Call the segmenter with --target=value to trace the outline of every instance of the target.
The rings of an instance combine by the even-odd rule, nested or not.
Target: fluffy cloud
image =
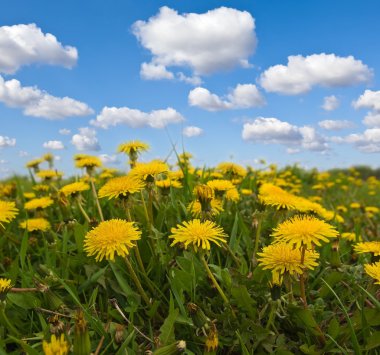
[[[372,111],[368,112],[363,121],[364,124],[371,127],[380,127],[380,91],[365,90],[365,92],[356,100],[351,103],[355,109],[367,108]]]
[[[102,154],[100,155],[99,156],[100,160],[105,164],[118,164],[121,162],[117,159],[119,158],[115,155]]]
[[[0,27],[0,72],[11,74],[15,73],[21,66],[36,63],[40,63],[63,66],[69,68],[73,67],[76,64],[78,57],[77,49],[71,46],[64,46],[57,40],[55,36],[49,33],[44,34],[41,29],[34,24],[21,24],[17,25]]]
[[[100,146],[98,140],[96,136],[96,132],[95,130],[88,127],[82,127],[84,128],[79,128],[79,134],[76,134],[72,136],[71,142],[75,147],[77,150],[82,151],[96,151],[100,150]]]
[[[62,135],[67,135],[71,134],[71,130],[64,128],[63,128],[59,130],[59,133]]]
[[[137,128],[146,126],[154,128],[163,128],[167,125],[173,123],[178,123],[184,121],[183,116],[174,109],[169,107],[169,108],[161,110],[154,110],[148,113],[135,109],[131,109],[127,107],[115,108],[117,107],[104,107],[101,112],[96,118],[95,120],[91,120],[92,125],[106,129],[111,126],[123,124],[133,128]]]
[[[251,122],[244,123],[242,134],[242,139],[253,142],[260,142],[266,144],[281,144],[293,149],[292,152],[300,147],[301,147],[307,150],[316,151],[326,151],[328,147],[326,139],[317,133],[314,128],[306,126],[301,127],[293,125],[287,122],[281,121],[276,118],[266,118],[260,117]]]
[[[143,47],[149,50],[153,57],[150,65],[168,67],[173,66],[190,68],[198,76],[232,68],[236,66],[249,67],[248,58],[256,47],[255,24],[254,20],[249,12],[230,8],[222,7],[200,14],[195,13],[179,14],[174,10],[165,6],[160,9],[158,14],[145,21],[137,21],[133,26],[133,32]],[[142,63],[142,69],[146,67],[146,63]]]
[[[62,142],[57,140],[51,140],[43,143],[43,148],[55,150],[60,150],[64,149],[64,146]]]
[[[338,108],[340,104],[339,100],[336,96],[332,95],[330,96],[328,96],[324,97],[324,102],[322,106],[323,109],[327,111],[332,111]]]
[[[345,142],[354,144],[359,151],[366,153],[376,153],[380,152],[380,128],[372,128],[366,130],[360,134],[352,134],[344,138]]]
[[[352,127],[353,125],[353,123],[349,121],[345,120],[325,120],[318,122],[318,124],[321,128],[328,130],[340,130]]]
[[[86,104],[68,97],[59,98],[51,95],[35,87],[23,87],[19,81],[15,79],[13,79],[6,81],[0,75],[0,102],[3,102],[7,107],[22,108],[25,115],[50,119],[62,119],[66,117],[81,116],[85,116],[93,113],[93,110]]]
[[[14,138],[10,138],[6,136],[0,136],[0,148],[8,147],[12,147],[16,145],[16,139]]]
[[[189,92],[188,99],[190,105],[199,107],[209,111],[216,111],[232,109],[241,109],[265,105],[265,101],[255,85],[251,84],[238,84],[224,99],[206,89],[201,87],[197,87]]]
[[[200,128],[195,126],[188,126],[183,129],[183,135],[187,137],[195,137],[201,135],[203,133],[203,129]]]
[[[304,57],[300,55],[293,56],[289,56],[287,65],[276,65],[269,68],[261,74],[259,81],[262,87],[269,92],[275,92],[288,95],[295,95],[305,93],[311,90],[313,86],[317,85],[331,87],[347,86],[369,81],[372,76],[372,72],[367,65],[363,64],[360,60],[356,60],[353,56],[343,57],[336,56],[335,54],[328,54],[323,53],[319,54],[315,54]]]
[[[153,80],[170,79],[174,79],[174,74],[171,72],[167,70],[165,66],[161,64],[147,63],[142,63],[141,67],[140,72],[141,77],[146,80]]]
[[[358,99],[353,102],[353,106],[355,109],[368,108],[374,111],[376,111],[380,112],[380,91],[365,90],[365,91]]]

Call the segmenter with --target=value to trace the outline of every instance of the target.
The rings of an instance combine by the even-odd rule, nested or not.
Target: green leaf
[[[162,346],[169,345],[169,344],[175,342],[174,325],[178,316],[179,312],[180,311],[176,308],[168,315],[160,329],[160,334],[159,338],[161,342]]]
[[[344,273],[335,271],[327,275],[326,281],[332,288],[344,278]],[[323,285],[320,290],[319,293],[319,297],[324,298],[330,293],[330,289],[325,285]]]
[[[330,322],[328,328],[327,332],[331,337],[335,339],[338,335],[340,331],[340,327],[341,327],[339,323],[336,318],[337,317],[333,317]]]
[[[373,349],[378,348],[380,347],[380,331],[376,331],[367,339],[367,343],[366,350],[368,351]]]
[[[256,312],[254,306],[254,302],[250,295],[249,294],[247,289],[245,285],[241,285],[237,287],[233,287],[231,290],[231,293],[234,299],[236,300],[237,304],[247,312],[250,318],[254,319],[255,317]]]

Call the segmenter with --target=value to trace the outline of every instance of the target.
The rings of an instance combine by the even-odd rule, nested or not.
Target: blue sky
[[[103,156],[109,166],[123,167],[124,157],[116,155],[117,144],[137,138],[149,143],[152,149],[143,159],[166,157],[171,148],[171,139],[181,151],[183,146],[195,156],[194,163],[211,165],[227,160],[253,165],[259,157],[281,165],[298,162],[307,167],[327,168],[360,164],[378,166],[380,147],[380,52],[378,48],[380,3],[374,0],[350,1],[149,1],[134,2],[130,1],[67,1],[61,2],[4,0],[0,14],[0,177],[16,172],[22,173],[26,162],[49,151],[61,157],[56,166],[69,174],[73,172],[72,155],[79,152]]]

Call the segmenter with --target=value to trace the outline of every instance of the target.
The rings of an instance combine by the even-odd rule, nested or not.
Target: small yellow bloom
[[[4,294],[8,292],[12,287],[12,283],[10,279],[0,278],[0,294]]]
[[[354,246],[354,250],[358,253],[373,253],[375,257],[380,255],[380,241],[371,241],[369,242],[362,242],[358,243]]]
[[[151,161],[153,162],[145,163],[138,163],[130,172],[130,174],[139,177],[145,181],[149,181],[151,180],[153,181],[157,175],[168,172],[168,168],[167,164],[160,161]]]
[[[350,208],[353,209],[360,209],[361,207],[360,203],[354,202],[350,204]]]
[[[32,199],[36,197],[35,193],[33,192],[24,192],[24,198],[28,199]]]
[[[182,184],[176,180],[165,179],[163,180],[159,180],[155,182],[156,186],[163,189],[167,189],[170,188],[170,187],[179,189],[182,188]]]
[[[53,170],[41,170],[35,174],[43,180],[46,181],[53,180],[51,179],[62,177],[64,173]]]
[[[45,232],[51,228],[49,221],[43,218],[31,218],[27,220],[20,222],[20,227],[24,229],[26,229],[30,232],[35,231],[41,231]]]
[[[81,192],[86,191],[90,189],[90,187],[88,184],[81,181],[77,182],[76,182],[63,186],[60,190],[65,196],[69,196],[76,195]]]
[[[329,238],[333,238],[338,236],[338,233],[333,226],[330,225],[323,221],[311,216],[300,215],[285,221],[275,228],[272,234],[275,238],[275,243],[279,243],[286,242],[299,248],[304,244],[308,249],[312,249],[314,244],[315,245],[321,246],[321,241],[328,242]]]
[[[356,240],[356,234],[352,232],[343,232],[345,233],[341,233],[341,238],[345,239],[349,241],[355,242]],[[359,236],[358,240],[360,241],[362,240],[361,236]]]
[[[366,264],[364,267],[367,274],[376,280],[375,284],[380,284],[380,262],[375,262],[377,263],[370,264]]]
[[[116,177],[111,179],[107,181],[105,185],[100,188],[99,193],[100,198],[108,197],[110,199],[114,198],[127,197],[131,194],[141,191],[145,185],[142,180],[135,176],[127,175],[126,176]]]
[[[149,150],[149,145],[145,143],[138,140],[134,140],[129,142],[123,143],[119,145],[117,150],[118,152],[122,152],[128,154],[128,155],[132,153],[138,153]]]
[[[54,202],[51,198],[47,197],[42,197],[40,198],[36,198],[29,201],[25,203],[24,208],[28,210],[39,209],[43,209],[48,207],[52,205]]]
[[[84,242],[84,249],[89,256],[95,255],[96,261],[100,261],[104,258],[113,261],[116,254],[123,257],[129,255],[129,250],[135,246],[135,242],[141,238],[141,232],[134,226],[132,222],[128,222],[120,219],[114,219],[102,222],[96,227],[86,234]]]
[[[216,199],[212,199],[210,203],[209,209],[210,209],[209,213],[213,216],[220,214],[223,210],[222,204],[220,200]],[[187,210],[195,217],[200,217],[200,216],[202,212],[202,206],[200,202],[198,201],[193,201],[188,205]]]
[[[75,166],[78,168],[89,168],[91,169],[96,167],[100,167],[102,166],[102,162],[101,161],[98,157],[92,156],[89,156],[85,157],[76,161]]]
[[[18,210],[15,206],[15,202],[11,202],[5,201],[0,200],[0,225],[3,226],[3,223],[8,223],[12,221],[16,216],[18,214]]]
[[[178,225],[177,228],[172,228],[171,233],[173,234],[168,238],[174,239],[171,245],[172,246],[178,243],[183,243],[186,249],[191,244],[196,250],[200,248],[204,250],[210,250],[210,241],[220,246],[220,243],[226,243],[226,236],[222,228],[217,226],[214,222],[208,221],[202,222],[198,219],[195,219],[188,222],[183,222],[183,225]]]
[[[51,339],[50,343],[44,340],[42,346],[43,346],[43,350],[45,355],[67,355],[69,352],[69,345],[65,339],[64,334],[61,334],[60,338],[55,338],[57,337],[53,334],[51,337]]]
[[[27,161],[26,167],[29,168],[35,168],[39,166],[43,161],[44,160],[39,158],[37,159],[32,160],[28,162]]]
[[[246,169],[240,165],[235,163],[229,162],[222,162],[215,168],[223,174],[226,175],[245,177],[247,173]]]

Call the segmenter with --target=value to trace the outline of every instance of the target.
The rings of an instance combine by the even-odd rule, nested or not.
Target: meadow
[[[380,180],[374,176],[365,176],[354,168],[344,171],[319,172],[294,166],[281,169],[262,161],[260,168],[245,167],[231,162],[224,162],[212,167],[194,167],[189,152],[174,152],[178,161],[173,167],[164,161],[140,162],[149,144],[133,141],[119,145],[118,152],[125,155],[126,164],[118,170],[103,167],[99,157],[77,154],[73,161],[78,170],[77,176],[67,177],[55,169],[53,154],[48,154],[27,164],[25,177],[15,177],[0,183],[0,354],[184,354],[380,354]]]

